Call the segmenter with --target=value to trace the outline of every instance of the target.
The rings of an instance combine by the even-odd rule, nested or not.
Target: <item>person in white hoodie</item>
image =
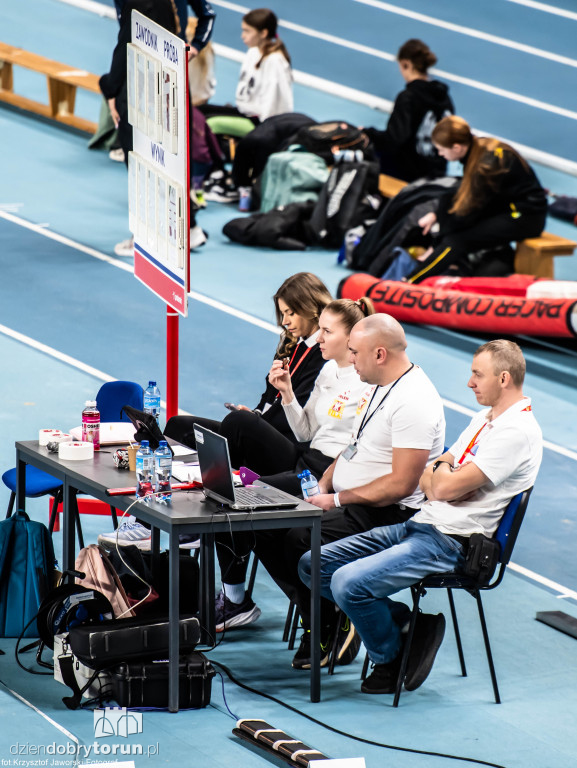
[[[241,28],[241,37],[248,50],[243,60],[236,95],[236,106],[243,115],[252,118],[256,117],[261,122],[267,118],[276,115],[294,111],[293,90],[293,81],[290,56],[284,44],[277,35],[278,20],[275,14],[267,8],[250,10],[243,18]]]
[[[259,151],[259,139],[251,140],[251,122],[255,127],[268,118],[294,111],[293,80],[290,55],[277,33],[278,18],[270,9],[258,8],[247,12],[243,17],[241,27],[241,37],[248,50],[242,61],[234,106],[203,105],[201,109],[214,133],[233,136],[240,140],[236,150],[241,155],[237,160],[247,172],[252,166],[255,153]],[[241,198],[240,210],[246,211],[250,209],[250,187],[239,186],[238,190],[227,183],[224,171],[221,167],[213,173],[206,187],[205,199],[220,202],[233,202]]]

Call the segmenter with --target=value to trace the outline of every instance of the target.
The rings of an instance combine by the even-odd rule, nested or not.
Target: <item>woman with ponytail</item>
[[[456,116],[449,116],[440,121],[433,130],[432,140],[440,155],[447,161],[459,161],[464,165],[463,178],[455,195],[441,197],[437,212],[429,212],[418,221],[424,236],[438,228],[434,246],[421,257],[421,263],[407,279],[414,284],[427,277],[447,273],[451,268],[451,274],[471,275],[473,268],[467,255],[537,236],[544,230],[547,210],[546,194],[534,172],[521,155],[510,146],[494,138],[474,136],[465,120]],[[476,264],[473,272],[487,276],[500,276],[514,272],[513,252],[506,262],[493,260],[490,265]]]
[[[243,115],[262,121],[268,117],[293,111],[293,82],[290,57],[284,44],[277,35],[278,19],[270,9],[261,8],[249,11],[242,19],[242,41],[249,49],[242,62],[239,81],[236,92],[236,106]]]
[[[407,87],[397,95],[385,131],[369,128],[364,130],[372,141],[380,159],[381,172],[409,182],[422,177],[437,177],[446,173],[446,161],[438,155],[431,141],[431,133],[437,122],[455,111],[446,84],[429,77],[428,70],[437,63],[437,57],[423,41],[416,39],[411,39],[402,45],[397,54],[398,67]]]
[[[348,342],[352,327],[363,318],[375,312],[371,300],[364,297],[356,302],[349,299],[334,300],[322,310],[319,321],[318,343],[325,363],[317,378],[308,401],[303,405],[298,402],[289,373],[281,360],[274,361],[268,380],[279,393],[279,400],[293,435],[293,441],[284,437],[264,423],[255,423],[253,415],[233,414],[227,420],[237,415],[237,430],[228,438],[243,451],[244,464],[261,475],[261,480],[294,495],[300,495],[300,482],[296,474],[308,469],[319,478],[349,442],[359,402],[369,388],[359,377],[351,363]],[[249,556],[255,540],[254,534],[216,535],[217,553],[221,570],[222,591],[216,601],[216,630],[221,631],[255,622],[261,611],[245,593],[245,581]],[[277,535],[284,537],[285,531],[279,531]]]

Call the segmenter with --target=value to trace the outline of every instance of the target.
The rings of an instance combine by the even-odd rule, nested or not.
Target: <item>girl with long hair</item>
[[[260,474],[263,482],[295,495],[300,495],[299,473],[307,469],[319,478],[349,442],[359,403],[369,387],[360,379],[351,362],[348,341],[353,326],[364,317],[375,312],[371,300],[365,297],[357,301],[342,299],[331,302],[322,311],[319,321],[318,343],[325,363],[317,378],[309,398],[304,406],[296,398],[291,376],[281,360],[275,360],[269,374],[269,382],[278,391],[283,410],[293,433],[292,439],[285,437],[263,422],[255,421],[254,414],[232,413],[220,433],[227,432],[248,467]],[[221,573],[222,589],[216,600],[216,631],[222,631],[254,622],[260,615],[260,610],[244,590],[249,556],[255,542],[254,534],[217,534],[216,543]],[[287,531],[269,532],[283,540]],[[260,559],[267,565],[266,557]]]
[[[437,63],[437,57],[423,41],[411,38],[400,47],[397,57],[400,72],[407,86],[397,96],[386,129],[382,131],[372,128],[364,129],[372,141],[380,159],[381,172],[409,182],[422,177],[437,177],[446,173],[446,161],[437,152],[431,141],[432,131],[437,122],[455,111],[447,85],[429,76],[428,70]]]
[[[312,273],[300,272],[286,279],[273,297],[278,325],[282,330],[273,363],[286,360],[297,400],[303,405],[308,399],[320,370],[324,363],[317,339],[319,328],[319,318],[324,307],[333,300],[323,282]],[[194,448],[195,444],[193,424],[197,423],[228,437],[232,466],[243,465],[244,457],[232,438],[232,431],[239,418],[272,427],[281,435],[294,439],[282,407],[278,391],[267,376],[266,387],[254,409],[241,405],[236,405],[235,410],[221,421],[194,416],[176,416],[170,419],[166,425],[165,434],[179,442]]]
[[[448,273],[464,275],[471,274],[472,268],[468,255],[483,250],[539,236],[544,229],[547,210],[546,194],[533,170],[519,153],[509,145],[495,138],[474,136],[466,120],[457,116],[449,116],[440,121],[433,131],[432,140],[440,155],[447,161],[460,161],[463,165],[463,177],[455,195],[440,198],[437,212],[428,213],[418,221],[424,235],[428,235],[437,224],[439,233],[435,237],[435,245],[421,257],[422,261],[408,278],[409,282],[417,283],[429,276]],[[490,266],[476,265],[475,273],[487,276],[500,276],[514,272],[513,252],[507,261],[492,260]]]

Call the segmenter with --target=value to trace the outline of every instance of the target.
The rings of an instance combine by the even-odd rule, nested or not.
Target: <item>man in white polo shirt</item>
[[[308,500],[325,510],[321,523],[321,542],[328,543],[379,526],[392,525],[408,520],[420,507],[424,497],[417,484],[425,466],[443,451],[445,422],[442,401],[433,384],[420,367],[411,363],[406,351],[407,344],[403,328],[395,319],[385,314],[376,314],[362,319],[353,327],[349,340],[351,361],[360,377],[368,386],[360,401],[349,443],[318,481],[321,493]],[[301,555],[310,550],[310,528],[257,533],[255,550],[261,562],[284,592],[297,603],[304,630],[299,647],[291,663],[294,668],[305,669],[310,667],[310,593],[298,577],[298,565]],[[337,659],[339,664],[349,663],[358,650],[359,644],[352,625],[347,620],[339,632]],[[324,599],[321,606],[322,664],[328,663],[329,639],[335,616],[334,605]]]
[[[476,533],[492,536],[510,499],[518,493],[533,486],[542,459],[542,434],[532,412],[530,400],[523,395],[522,387],[525,373],[525,361],[518,345],[510,341],[496,340],[483,345],[475,352],[469,384],[480,404],[489,407],[477,414],[453,446],[425,469],[420,480],[420,487],[428,499],[410,520],[396,525],[376,528],[321,547],[321,591],[324,597],[332,600],[350,617],[363,641],[374,668],[360,688],[365,693],[392,693],[395,689],[402,653],[402,628],[407,616],[407,608],[390,600],[390,596],[429,575],[459,569],[464,561],[469,536]],[[424,625],[417,624],[417,642],[411,652],[405,683],[407,690],[414,690],[426,679],[444,635],[444,617],[427,616]],[[300,560],[299,573],[305,584],[310,584],[310,552]]]

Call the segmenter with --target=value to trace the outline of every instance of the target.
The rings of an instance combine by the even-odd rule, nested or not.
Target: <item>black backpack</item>
[[[339,248],[343,241],[345,234],[349,229],[376,219],[382,200],[378,191],[379,169],[376,163],[361,161],[359,162],[339,162],[333,168],[327,181],[321,190],[308,225],[311,232],[311,240],[326,248]]]
[[[342,121],[332,121],[315,125],[305,126],[298,131],[295,137],[295,142],[302,145],[306,150],[322,157],[328,165],[332,165],[334,161],[333,151],[335,147],[341,150],[361,150],[366,157],[370,152],[370,139],[361,129]]]

